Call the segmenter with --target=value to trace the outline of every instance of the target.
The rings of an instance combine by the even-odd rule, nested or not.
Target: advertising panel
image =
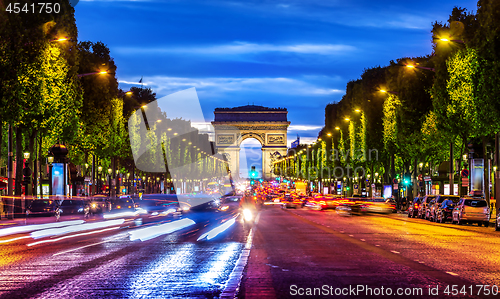
[[[52,170],[52,189],[53,195],[64,195],[64,164],[62,163],[53,163]]]

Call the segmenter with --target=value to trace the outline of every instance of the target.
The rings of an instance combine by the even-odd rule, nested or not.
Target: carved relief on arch
[[[244,133],[240,135],[240,136],[238,144],[241,144],[241,142],[248,138],[254,138],[258,140],[261,144],[263,147],[265,144],[265,133]]]

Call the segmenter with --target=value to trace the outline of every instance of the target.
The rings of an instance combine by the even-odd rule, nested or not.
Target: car
[[[243,196],[236,195],[238,196],[229,196],[221,198],[221,204],[219,208],[219,211],[223,212],[224,211],[233,211],[239,209],[242,197]]]
[[[440,223],[444,223],[448,220],[452,221],[453,217],[452,214],[454,209],[456,206],[459,200],[459,196],[454,196],[452,197],[450,196],[442,202],[440,206],[436,209],[436,222]]]
[[[110,201],[110,206],[109,211],[105,212],[102,216],[106,219],[110,218],[123,217],[133,217],[137,216],[136,209],[138,207],[135,203],[132,197],[128,196],[120,196],[120,198],[116,199]]]
[[[393,207],[391,203],[388,203],[386,199],[382,197],[372,197],[370,198],[366,198],[364,202],[366,206],[366,211],[372,213],[392,213],[393,211]]]
[[[290,198],[285,198],[282,202],[282,208],[284,209],[291,208],[298,209],[296,208],[301,208],[303,203],[302,204],[302,200],[298,197],[288,197]]]
[[[392,213],[396,213],[397,212],[397,208],[395,207],[397,207],[395,199],[391,197],[387,198],[385,202],[386,202],[386,204],[390,206]]]
[[[448,199],[452,199],[452,201],[458,202],[459,198],[458,196],[452,195],[439,195],[435,198],[429,203],[427,208],[428,214],[426,218],[433,222],[436,221],[436,212],[437,210],[441,205],[443,201]]]
[[[427,195],[422,198],[421,203],[419,207],[417,216],[418,218],[427,219],[426,217],[427,211],[427,205],[437,196],[435,195]]]
[[[60,215],[72,215],[79,214],[83,215],[89,212],[89,206],[85,204],[86,203],[82,200],[74,199],[63,199],[58,205],[57,203],[57,207],[59,210]]]
[[[495,220],[495,231],[500,231],[500,210],[496,212],[498,213],[496,214],[497,216]]]
[[[418,210],[421,203],[422,198],[420,197],[415,197],[410,205],[409,204],[408,211],[408,218],[417,217],[418,213]]]
[[[54,201],[50,200],[34,200],[27,206],[26,211],[26,213],[28,217],[37,216],[51,216],[55,215],[55,213],[56,205]]]
[[[95,215],[96,214],[101,214],[109,210],[109,206],[110,202],[109,197],[105,194],[96,194],[90,198],[89,205],[90,213]]]
[[[486,200],[479,198],[466,197],[460,199],[460,200],[453,211],[452,223],[460,224],[467,223],[477,223],[479,227],[483,225],[487,226],[489,225],[490,215],[488,204]]]

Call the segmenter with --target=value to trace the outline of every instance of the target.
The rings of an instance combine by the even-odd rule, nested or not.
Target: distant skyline
[[[311,143],[324,125],[324,109],[327,104],[339,101],[345,93],[346,83],[359,78],[364,69],[387,65],[398,58],[423,56],[431,53],[431,28],[435,21],[445,23],[454,6],[465,8],[469,11],[477,11],[477,1],[465,0],[419,0],[399,1],[391,0],[371,1],[365,0],[335,1],[224,1],[152,1],[82,0],[75,8],[80,41],[101,41],[108,46],[117,66],[117,77],[122,89],[127,90],[133,86],[140,86],[139,81],[142,77],[144,86],[152,88],[160,97],[195,86],[207,123],[213,120],[213,110],[218,107],[233,107],[252,104],[270,107],[284,107],[288,109],[288,118],[291,123],[288,136],[289,145],[299,134],[302,143]]]

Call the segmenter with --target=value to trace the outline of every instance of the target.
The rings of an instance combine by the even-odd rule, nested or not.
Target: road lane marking
[[[390,250],[391,252],[396,254],[400,254],[400,252],[392,250]]]
[[[374,246],[378,247],[381,246],[377,244]]]
[[[251,249],[254,235],[256,227],[259,221],[261,212],[259,212],[256,217],[253,225],[248,235],[247,240],[245,247],[242,251],[239,258],[236,263],[228,279],[220,296],[221,299],[234,299],[240,287],[243,274],[245,268],[247,264]]]
[[[68,250],[54,254],[53,255],[53,256],[57,256],[63,254],[75,251],[85,248],[98,245],[116,240],[121,238],[128,237],[128,234],[126,234],[126,235],[110,239],[111,240],[108,240],[100,242],[87,245],[80,247],[74,249]]]
[[[359,239],[364,242],[365,242],[365,239]]]
[[[353,235],[349,235],[351,237],[355,237]]]
[[[445,272],[447,273],[454,276],[460,276],[456,273],[452,272]]]

